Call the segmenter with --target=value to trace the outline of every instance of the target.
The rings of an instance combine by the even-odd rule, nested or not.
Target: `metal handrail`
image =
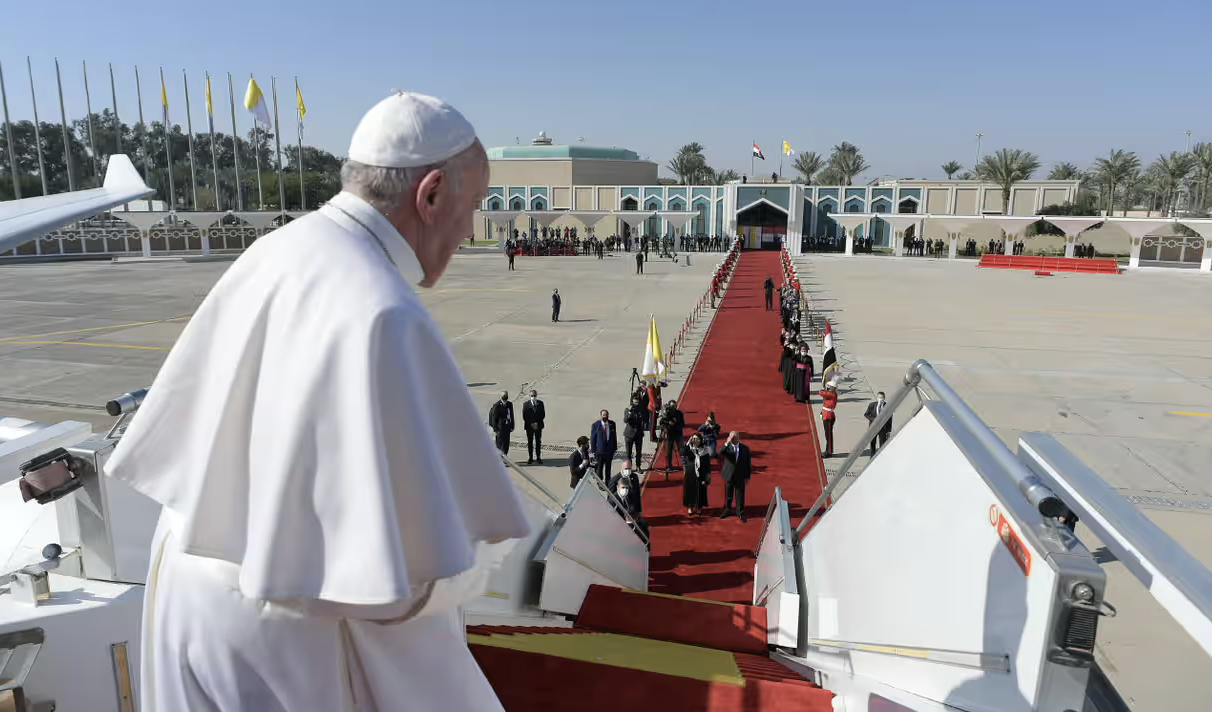
[[[566,507],[566,503],[559,498],[541,483],[523,470],[507,456],[502,455],[502,460],[506,464],[507,468],[511,469],[523,478],[528,483],[537,489],[551,500],[556,503],[561,507]]]
[[[1028,472],[1009,449],[983,422],[927,361],[919,359],[911,365],[900,388],[894,392],[882,414],[876,417],[842,464],[835,476],[827,485],[796,528],[796,538],[801,540],[809,523],[831,498],[838,485],[863,452],[863,444],[870,442],[890,419],[909,394],[917,391],[921,382],[929,385],[942,403],[950,407],[959,421],[979,442],[993,459],[1013,478],[1020,492],[1042,515],[1054,517],[1064,513],[1064,504],[1037,476]]]
[[[565,509],[566,514],[571,508],[571,504],[586,481],[592,481],[600,492],[605,494],[608,502],[622,513],[626,513],[626,506],[609,488],[594,471],[587,471],[578,484],[577,488]],[[623,519],[647,546],[649,540],[634,518],[627,514]]]
[[[1050,435],[1039,433],[1024,433],[1020,439],[1019,457],[1053,489],[1064,494],[1065,503],[1097,538],[1145,587],[1206,652],[1212,655],[1212,572]]]
[[[781,498],[781,487],[776,486],[766,514],[764,520],[762,529],[757,541],[757,546],[754,551],[755,556],[760,552],[762,543],[772,520],[777,510],[777,504]]]

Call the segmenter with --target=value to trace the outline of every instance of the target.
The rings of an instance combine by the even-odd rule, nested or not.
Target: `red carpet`
[[[629,592],[616,588],[591,585],[579,612],[576,624],[580,628],[645,637],[735,652],[766,655],[766,609],[745,605],[729,605]]]
[[[689,517],[682,505],[682,475],[674,472],[667,483],[659,473],[649,478],[643,494],[643,508],[651,530],[650,591],[745,604],[752,603],[753,554],[775,486],[789,502],[793,527],[819,494],[824,476],[811,411],[783,391],[779,366],[779,311],[765,311],[762,283],[768,276],[781,283],[778,251],[746,251],[742,255],[678,404],[686,416],[687,436],[704,420],[708,411],[714,411],[722,429],[721,444],[729,431],[737,430],[751,451],[754,472],[746,491],[746,524],[735,518],[717,519],[723,503],[723,485],[716,460],[709,495],[710,508],[699,518]]]

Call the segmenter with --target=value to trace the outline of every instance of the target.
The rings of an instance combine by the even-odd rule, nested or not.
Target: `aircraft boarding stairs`
[[[647,593],[648,549],[643,530],[619,515],[616,500],[590,472],[565,499],[507,461],[533,530],[490,576],[485,594],[464,608],[469,646],[508,710],[804,710],[1118,711],[1116,697],[1093,663],[1098,618],[1115,613],[1106,600],[1106,577],[1084,544],[1054,519],[1066,506],[1134,574],[1206,652],[1212,652],[1212,574],[1048,435],[1024,434],[1012,453],[925,362],[917,362],[885,412],[886,418],[916,394],[915,412],[857,478],[847,473],[881,423],[876,421],[796,528],[777,489],[755,548],[754,605],[737,605]],[[0,710],[9,699],[28,699],[32,710],[128,712],[138,681],[142,587],[158,508],[122,484],[97,475],[122,429],[94,435],[85,423],[39,424],[0,418],[0,594]],[[12,501],[20,464],[62,447],[76,459],[78,483],[43,506]],[[139,398],[129,397],[114,414],[133,412]],[[42,551],[50,543],[62,545],[62,553]]]

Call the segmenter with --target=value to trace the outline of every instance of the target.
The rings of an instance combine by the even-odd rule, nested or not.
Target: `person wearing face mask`
[[[508,399],[508,392],[503,392],[500,399],[490,408],[489,417],[489,425],[495,434],[495,442],[498,449],[502,454],[507,455],[510,443],[509,438],[514,428],[514,411],[512,402]]]
[[[885,412],[887,405],[884,392],[878,392],[876,401],[869,403],[865,412],[865,417],[870,425]],[[871,456],[874,457],[878,450],[884,447],[890,435],[892,427],[892,419],[890,415],[887,421],[883,425],[871,442]]]
[[[527,465],[533,464],[537,459],[537,464],[542,465],[542,433],[544,428],[545,414],[545,404],[537,398],[537,391],[531,388],[528,399],[523,405],[523,418],[527,439],[528,458]]]
[[[595,461],[595,471],[603,482],[607,482],[610,476],[610,465],[617,448],[617,437],[615,421],[609,419],[609,412],[604,409],[600,411],[600,419],[592,424],[590,435],[591,452]]]
[[[638,529],[643,532],[646,539],[649,535],[649,528],[642,514],[640,485],[638,477],[631,469],[631,462],[626,461],[622,472],[611,478],[609,488],[614,495],[610,503],[625,521],[634,522]]]
[[[702,440],[702,445],[707,451],[709,455],[714,456],[716,453],[716,447],[721,428],[716,421],[714,412],[709,412],[706,421],[696,429]]]
[[[683,454],[684,477],[683,484],[683,504],[687,509],[687,514],[693,516],[701,515],[704,508],[708,506],[707,495],[710,478],[711,453],[704,443],[703,437],[698,433],[691,435]]]

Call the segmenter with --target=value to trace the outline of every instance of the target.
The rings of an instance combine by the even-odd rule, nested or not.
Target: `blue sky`
[[[705,145],[711,165],[749,172],[749,141],[756,139],[769,158],[758,171],[777,170],[780,141],[786,137],[797,151],[825,151],[844,139],[861,146],[873,168],[867,176],[942,177],[938,166],[951,158],[971,166],[978,130],[987,151],[1009,146],[1035,151],[1046,168],[1061,160],[1084,165],[1113,148],[1133,149],[1147,162],[1163,151],[1183,150],[1188,129],[1196,140],[1212,140],[1212,94],[1208,89],[1206,30],[1212,23],[1212,3],[1202,0],[1017,0],[1005,3],[971,0],[763,3],[618,0],[614,3],[348,0],[252,3],[220,0],[199,4],[109,4],[63,0],[53,4],[9,3],[5,26],[29,28],[20,34],[7,31],[0,50],[13,118],[31,116],[24,57],[33,59],[41,119],[58,120],[52,59],[61,60],[69,116],[85,112],[80,62],[87,60],[94,111],[110,104],[107,63],[115,65],[120,114],[129,122],[135,117],[133,66],[140,65],[145,115],[158,116],[158,67],[165,69],[174,120],[184,125],[183,69],[189,72],[195,131],[206,130],[201,86],[204,70],[225,80],[215,88],[219,129],[230,132],[225,76],[232,72],[238,99],[250,71],[268,92],[270,75],[279,77],[284,139],[294,140],[290,93],[297,75],[307,106],[307,141],[342,155],[360,114],[395,88],[435,94],[455,104],[472,120],[486,146],[526,142],[543,129],[558,142],[627,147],[664,165],[679,145],[694,139]],[[237,118],[246,132],[251,118],[241,109]]]

